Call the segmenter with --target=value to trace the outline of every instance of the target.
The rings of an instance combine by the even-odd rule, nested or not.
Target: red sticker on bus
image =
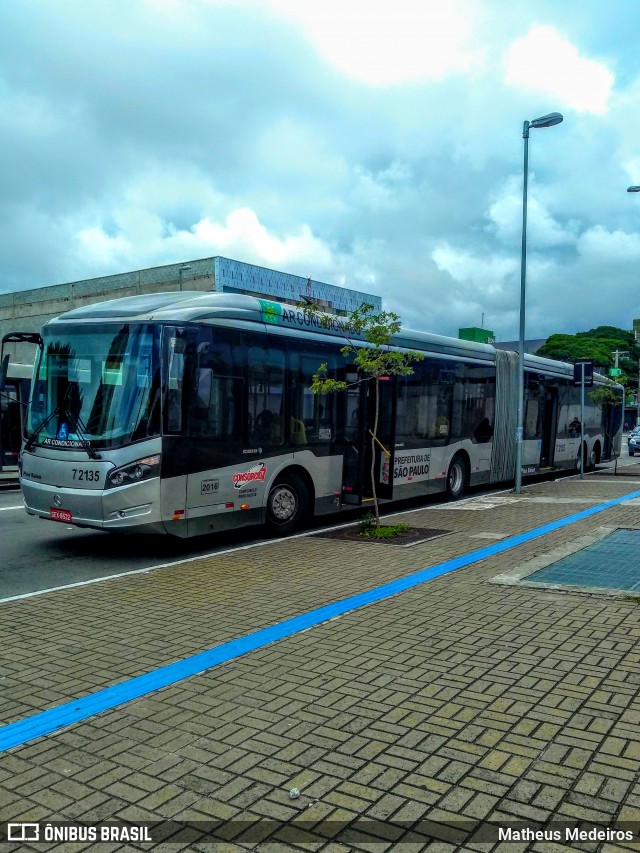
[[[234,488],[239,489],[247,482],[258,481],[263,482],[267,472],[267,468],[264,462],[259,462],[247,471],[234,473],[232,476]]]

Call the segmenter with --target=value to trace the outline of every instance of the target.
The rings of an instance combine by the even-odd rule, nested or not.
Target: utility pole
[[[615,361],[615,369],[618,370],[619,366],[619,357],[629,356],[628,355],[628,351],[624,351],[616,349],[612,354],[614,355]]]
[[[615,367],[609,370],[609,374],[614,380],[618,381],[622,371],[619,367],[619,357],[629,357],[629,352],[617,349],[612,352],[615,360]],[[625,393],[623,397],[622,414],[622,426],[624,430],[625,417],[626,395],[626,387],[625,389]],[[640,362],[639,364],[639,392],[640,390]],[[638,412],[640,415],[640,400],[638,401]]]

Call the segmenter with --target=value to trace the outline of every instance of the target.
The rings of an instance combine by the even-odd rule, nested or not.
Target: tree
[[[576,335],[556,334],[549,337],[543,346],[537,351],[537,355],[573,363],[579,359],[589,359],[601,367],[607,367],[613,364],[611,353],[617,348],[614,340],[589,337],[582,332]]]
[[[617,474],[617,463],[619,454],[615,453],[615,449],[613,443],[613,436],[610,430],[610,419],[607,415],[607,408],[611,409],[616,406],[622,406],[622,418],[624,410],[624,400],[608,386],[602,385],[595,388],[588,393],[589,400],[595,405],[602,408],[605,416],[603,418],[605,437],[610,441],[615,460],[614,469],[614,474]]]
[[[344,357],[354,354],[353,361],[357,368],[358,379],[353,383],[329,378],[327,364],[321,364],[314,375],[310,390],[315,394],[337,393],[363,383],[373,384],[375,396],[374,422],[369,431],[371,438],[371,486],[375,512],[376,528],[380,530],[380,519],[375,472],[376,444],[389,456],[389,452],[382,444],[377,433],[379,421],[379,383],[382,377],[413,374],[412,363],[424,358],[424,354],[416,351],[400,351],[393,349],[392,339],[401,329],[400,316],[392,312],[374,313],[374,305],[363,303],[346,318],[348,344],[340,349]],[[321,313],[317,305],[303,303],[298,306],[311,318],[316,319],[323,328],[329,328],[334,318],[330,315]],[[360,336],[363,340],[354,340],[349,335]]]
[[[618,365],[623,374],[616,379],[624,385],[635,387],[637,383],[638,369],[640,358],[640,347],[636,344],[633,332],[610,326],[600,326],[585,332],[580,332],[574,335],[564,334],[555,334],[550,336],[542,347],[537,350],[538,355],[573,363],[579,359],[591,359],[598,367],[605,370],[615,365],[615,351],[619,352]]]

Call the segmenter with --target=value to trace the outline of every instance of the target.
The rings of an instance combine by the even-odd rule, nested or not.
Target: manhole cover
[[[531,574],[526,577],[527,583],[579,587],[595,589],[610,589],[626,591],[640,591],[640,563],[638,559],[640,544],[640,530],[630,529],[618,529],[598,541]]]

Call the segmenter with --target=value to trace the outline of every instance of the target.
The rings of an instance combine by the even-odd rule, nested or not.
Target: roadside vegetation
[[[363,384],[367,385],[369,393],[374,394],[374,410],[373,423],[367,427],[371,443],[370,483],[374,507],[374,530],[387,533],[365,534],[371,538],[391,538],[399,534],[401,525],[381,526],[380,521],[379,502],[376,486],[376,445],[389,458],[391,454],[389,449],[385,448],[378,434],[380,419],[380,381],[393,377],[413,374],[413,363],[424,358],[424,354],[416,351],[398,351],[392,348],[391,340],[401,329],[400,316],[393,312],[374,313],[374,305],[363,303],[345,318],[345,335],[349,343],[340,349],[343,356],[351,360],[357,371],[357,381],[348,383],[328,376],[327,363],[320,364],[309,389],[315,394],[323,394],[345,392],[349,388]],[[316,304],[303,303],[298,306],[310,317],[318,321],[321,327],[330,328],[333,319],[331,315],[322,313]],[[393,471],[389,468],[389,477],[393,477]]]
[[[640,360],[640,347],[636,342],[633,332],[611,326],[600,326],[588,331],[572,335],[564,334],[552,334],[542,347],[538,349],[536,354],[542,356],[572,363],[579,359],[591,359],[601,372],[607,374],[610,368],[615,367],[616,361],[615,353],[618,352],[618,365],[622,374],[614,379],[619,382],[630,392],[636,392],[638,385],[638,375]]]

